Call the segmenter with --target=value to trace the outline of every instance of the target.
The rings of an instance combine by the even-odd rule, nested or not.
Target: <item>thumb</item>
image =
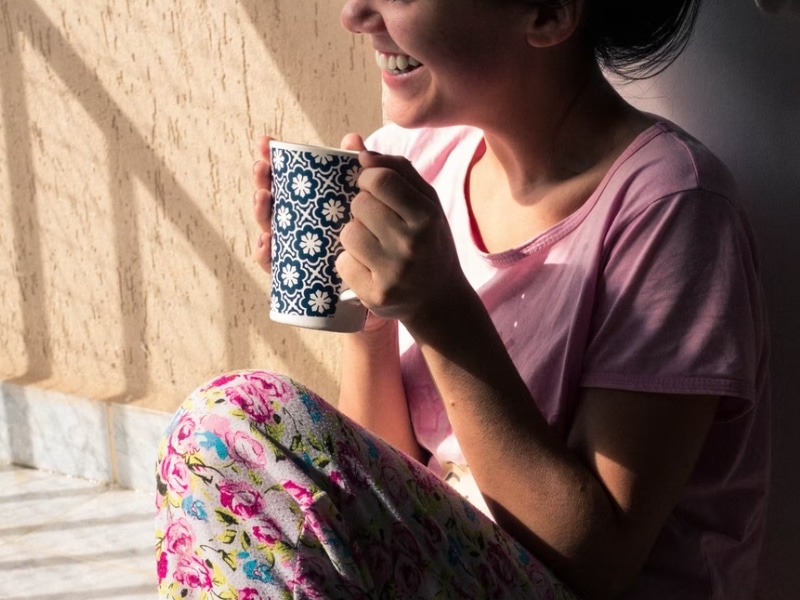
[[[343,137],[340,145],[342,149],[355,151],[359,152],[366,149],[363,139],[359,134],[353,133],[349,133]]]

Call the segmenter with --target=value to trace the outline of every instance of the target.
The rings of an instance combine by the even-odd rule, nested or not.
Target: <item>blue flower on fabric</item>
[[[180,408],[173,416],[171,420],[166,429],[165,433],[167,436],[173,432],[178,424],[185,413],[184,409]]]
[[[215,450],[220,459],[227,459],[229,455],[228,449],[222,439],[214,433],[206,431],[198,432],[194,435],[201,440],[200,445],[201,447]]]
[[[196,520],[207,522],[208,518],[207,512],[202,501],[194,499],[193,496],[188,496],[182,502],[181,507],[188,516]]]
[[[322,413],[317,403],[313,401],[307,394],[301,393],[300,397],[301,401],[306,408],[308,413],[312,420],[312,422],[317,423],[321,421],[323,417]]]
[[[475,522],[477,519],[477,514],[472,505],[467,501],[463,499],[462,504],[464,509],[465,515],[470,521]]]
[[[460,563],[464,552],[463,543],[457,538],[451,534],[447,535],[448,545],[448,560],[450,564],[454,566]]]
[[[377,447],[374,443],[367,439],[366,442],[369,456],[374,459],[377,459],[379,456],[379,452]]]
[[[248,579],[259,581],[266,583],[271,583],[273,579],[273,575],[270,571],[271,567],[267,564],[256,560],[252,560],[244,564],[243,569]]]

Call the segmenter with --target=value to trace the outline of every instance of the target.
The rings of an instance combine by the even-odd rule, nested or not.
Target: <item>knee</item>
[[[171,455],[201,457],[204,463],[216,463],[238,458],[246,460],[248,456],[236,456],[241,453],[256,452],[250,449],[284,436],[290,420],[292,430],[302,423],[306,427],[313,427],[334,410],[311,391],[286,376],[268,372],[250,370],[221,375],[195,390],[182,405],[168,428],[162,444],[162,458]],[[257,445],[253,436],[259,440]]]
[[[182,405],[181,410],[198,418],[205,418],[209,415],[218,415],[230,419],[244,419],[256,426],[268,426],[281,423],[287,414],[291,414],[303,409],[313,412],[324,407],[325,403],[303,385],[286,376],[266,371],[248,370],[221,375],[195,390]]]
[[[264,467],[270,440],[280,435],[286,407],[301,393],[301,388],[287,377],[262,371],[241,371],[220,376],[195,390],[180,407],[163,436],[159,453],[157,478],[160,492],[176,499],[187,497],[207,480],[212,472],[227,473],[231,468],[260,469]]]

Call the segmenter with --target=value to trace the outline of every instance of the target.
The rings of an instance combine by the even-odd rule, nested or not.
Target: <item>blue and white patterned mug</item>
[[[272,219],[272,278],[270,319],[277,322],[326,331],[353,332],[363,330],[368,311],[351,292],[343,289],[343,283],[335,267],[335,261],[341,250],[339,235],[350,217],[350,204],[358,192],[357,180],[361,170],[357,152],[283,142],[271,141],[270,146],[272,173],[273,214]]]

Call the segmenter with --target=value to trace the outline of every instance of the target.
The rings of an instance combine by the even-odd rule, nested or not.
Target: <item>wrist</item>
[[[442,299],[434,305],[430,305],[427,310],[416,318],[403,323],[419,347],[423,349],[428,348],[445,354],[458,353],[471,346],[477,340],[496,335],[495,327],[480,297],[472,287],[468,285],[460,291]]]
[[[360,332],[348,334],[344,335],[344,340],[345,347],[358,348],[364,349],[371,352],[377,352],[389,349],[396,353],[398,341],[398,324],[396,320],[390,319],[382,319],[370,314],[365,328]]]

